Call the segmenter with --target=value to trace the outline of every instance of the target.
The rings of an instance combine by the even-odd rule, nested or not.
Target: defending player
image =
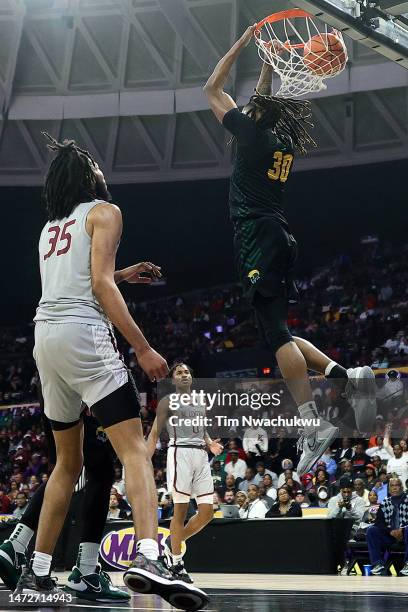
[[[356,423],[360,431],[370,431],[376,414],[374,375],[370,367],[346,369],[323,354],[309,342],[291,335],[287,325],[288,302],[297,300],[297,290],[293,280],[293,270],[297,255],[297,244],[290,231],[283,207],[284,190],[291,171],[295,153],[306,154],[306,146],[314,143],[307,130],[310,120],[310,104],[305,100],[277,98],[271,95],[272,68],[264,63],[255,94],[240,113],[233,98],[223,90],[233,64],[241,52],[250,43],[256,28],[253,24],[248,29],[219,62],[204,88],[211,108],[219,122],[232,134],[236,142],[236,154],[230,184],[229,207],[234,230],[234,248],[238,272],[246,294],[255,309],[259,331],[275,356],[282,374],[303,418],[314,418],[317,413],[307,372],[310,369],[335,379],[342,379],[346,395],[355,410]],[[308,471],[337,435],[339,429],[322,420],[319,430],[307,428],[299,441],[303,451],[297,470],[300,475]]]
[[[168,373],[167,363],[149,344],[129,313],[124,300],[115,282],[115,258],[122,231],[122,217],[119,209],[111,203],[103,174],[91,156],[72,141],[58,142],[46,134],[51,143],[48,147],[56,153],[47,174],[43,194],[49,218],[40,235],[39,248],[42,295],[36,314],[34,355],[40,376],[44,401],[44,412],[50,420],[55,440],[57,461],[46,488],[38,528],[34,553],[28,567],[21,573],[16,592],[58,593],[50,572],[53,551],[64,522],[76,480],[82,467],[83,424],[81,419],[82,401],[90,408],[104,429],[126,472],[128,497],[132,510],[137,540],[137,553],[134,561],[124,576],[125,584],[136,592],[157,593],[177,607],[178,597],[182,597],[181,609],[197,609],[209,600],[198,590],[175,579],[158,558],[157,527],[157,500],[152,467],[142,432],[139,397],[134,383],[117,350],[111,323],[115,325],[133,348],[139,364],[151,380],[159,380]]]
[[[206,405],[193,403],[186,405],[184,403],[175,410],[170,409],[169,396],[159,402],[154,422],[147,443],[149,455],[153,456],[161,432],[166,426],[169,437],[169,444],[167,454],[167,486],[172,495],[174,506],[174,513],[170,526],[170,535],[165,542],[165,554],[171,573],[189,583],[193,581],[184,568],[182,548],[182,543],[205,527],[213,517],[213,497],[214,489],[207,451],[209,450],[215,455],[221,454],[223,448],[219,441],[211,439],[203,425],[193,426],[184,424],[183,419],[201,418],[206,416]],[[177,363],[170,369],[169,376],[175,388],[174,394],[191,394],[192,378],[191,368],[183,363]],[[198,512],[184,525],[189,503],[191,498],[195,498],[198,506]],[[173,417],[175,421],[172,425],[168,417]]]
[[[130,599],[130,595],[125,591],[113,586],[108,574],[102,571],[98,561],[99,549],[105,527],[108,510],[110,492],[114,477],[114,452],[108,440],[98,432],[99,424],[93,416],[84,413],[84,464],[86,472],[86,479],[82,509],[82,534],[76,564],[68,578],[69,592],[76,594],[82,599],[101,602],[122,602]],[[24,514],[8,539],[0,545],[0,577],[9,589],[15,589],[23,567],[26,563],[26,551],[37,528],[43,500],[46,483],[42,483],[32,497]],[[47,418],[45,416],[44,425],[47,441],[49,462],[55,465],[55,446],[51,429]]]

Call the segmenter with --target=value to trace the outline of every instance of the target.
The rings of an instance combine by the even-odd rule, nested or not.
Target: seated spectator
[[[355,453],[352,460],[353,472],[356,476],[363,476],[365,473],[365,469],[366,465],[370,463],[370,457],[366,453],[365,445],[361,442],[356,445]]]
[[[387,463],[387,473],[400,478],[404,489],[406,488],[406,483],[408,479],[408,463],[407,458],[403,454],[403,450],[400,444],[395,444],[393,447],[393,456],[390,457]]]
[[[39,486],[39,480],[37,476],[36,475],[32,475],[29,480],[29,489],[30,493],[29,494],[30,498],[31,498]]]
[[[108,520],[127,519],[127,514],[124,509],[120,509],[118,496],[115,494],[111,494],[110,496],[109,511],[107,517]]]
[[[274,501],[271,497],[267,495],[266,488],[263,482],[262,482],[258,485],[259,491],[259,497],[263,502],[268,510],[273,505]]]
[[[35,476],[39,476],[41,469],[41,462],[40,464],[41,457],[39,453],[33,453],[31,459],[28,463],[28,466],[25,471],[25,476],[28,477]]]
[[[266,493],[266,495],[272,499],[274,501],[276,500],[277,496],[277,491],[273,484],[273,482],[272,478],[269,474],[265,474],[263,479],[263,483],[265,487]]]
[[[280,518],[291,517],[302,517],[302,510],[299,504],[295,500],[291,498],[289,493],[287,489],[282,487],[277,491],[278,498],[266,515],[267,518],[275,518],[282,517]]]
[[[235,504],[235,495],[233,491],[231,490],[227,490],[224,495],[223,498],[223,502],[224,504],[233,505]]]
[[[266,506],[259,497],[259,488],[256,484],[252,484],[248,486],[248,491],[247,500],[243,504],[239,510],[239,514],[241,518],[245,519],[264,518],[267,512]]]
[[[211,465],[211,470],[214,487],[215,488],[217,488],[222,487],[225,476],[225,473],[220,461],[216,458],[215,458]]]
[[[23,492],[19,492],[17,495],[16,500],[16,506],[17,506],[13,512],[13,517],[19,519],[22,517],[28,506],[28,499],[27,495]]]
[[[374,489],[377,494],[379,503],[382,503],[388,495],[388,483],[387,474],[385,470],[381,471],[377,480],[374,486]]]
[[[232,474],[236,478],[240,478],[244,479],[246,474],[247,466],[246,462],[244,460],[240,459],[238,455],[238,451],[234,449],[229,452],[232,460],[225,464],[224,469],[227,474]]]
[[[376,445],[373,447],[367,449],[366,454],[370,457],[374,457],[374,455],[378,456],[383,461],[388,461],[391,456],[387,449],[384,445],[384,440],[383,436],[376,436]]]
[[[314,479],[314,488],[317,490],[318,487],[325,486],[328,490],[330,486],[330,479],[329,475],[325,469],[321,468],[320,468],[316,471],[316,475]]]
[[[123,469],[121,465],[116,465],[114,469],[114,478],[113,485],[117,490],[119,494],[123,497],[126,495],[125,485],[125,481],[123,477]],[[159,478],[159,481],[164,480],[160,477],[162,476],[159,469],[155,475],[155,480]]]
[[[340,461],[344,459],[351,460],[354,454],[354,452],[352,447],[350,438],[344,437],[342,440],[341,447],[334,452],[333,458],[337,465],[339,465]]]
[[[300,505],[301,508],[307,508],[311,506],[311,503],[309,498],[302,489],[301,489],[297,491],[296,490],[294,499],[296,503]]]
[[[255,471],[253,468],[249,467],[246,470],[245,474],[245,478],[239,483],[238,488],[240,490],[244,490],[242,491],[248,492],[248,489],[249,485],[253,484],[257,484],[256,482],[255,475]]]
[[[241,459],[246,462],[247,456],[243,448],[238,445],[237,439],[234,438],[228,442],[227,447],[224,452],[216,457],[221,461],[221,465],[223,461],[226,463],[230,462],[232,458],[232,452],[237,451],[239,459]],[[225,452],[225,457],[224,455]]]
[[[378,510],[375,524],[371,526],[367,529],[367,540],[373,575],[382,575],[385,569],[383,554],[388,551],[391,545],[397,542],[401,543],[405,550],[405,565],[401,571],[401,575],[408,576],[408,493],[403,490],[402,481],[398,478],[391,478],[389,484],[390,492],[390,496],[385,499]]]
[[[386,461],[383,461],[379,455],[373,455],[371,463],[373,464],[376,471],[376,475],[379,476],[380,472],[385,468],[386,468]]]
[[[338,493],[340,489],[340,481],[345,477],[349,479],[353,479],[353,473],[352,462],[348,460],[344,459],[340,463],[340,475],[337,479],[332,485],[332,490],[334,494]]]
[[[318,486],[314,495],[310,492],[310,498],[314,498],[312,504],[311,502],[311,507],[325,508],[329,507],[328,506],[330,495],[330,489],[325,485]]]
[[[329,480],[332,476],[334,478],[337,471],[337,464],[333,457],[332,456],[332,450],[329,446],[324,453],[321,458],[321,461],[325,463],[325,468],[327,473],[329,477]]]
[[[219,511],[220,510],[220,506],[223,502],[221,497],[220,496],[217,492],[218,491],[214,491],[213,498],[213,509],[214,513]]]
[[[294,497],[295,493],[295,491],[299,489],[302,485],[298,482],[293,480],[293,478],[287,478],[286,483],[282,486],[287,488],[292,498]]]
[[[330,499],[328,506],[328,518],[343,519],[353,519],[353,530],[357,530],[360,523],[365,512],[366,508],[364,500],[355,493],[352,479],[346,476],[344,476],[340,481],[340,493]]]
[[[238,491],[235,496],[235,505],[237,505],[240,509],[243,506],[247,499],[247,494],[243,491]]]
[[[365,487],[369,490],[371,490],[374,486],[377,479],[376,471],[374,465],[370,463],[366,465],[365,471],[365,475],[363,479],[365,484]]]
[[[366,508],[366,510],[369,506],[369,490],[365,488],[365,484],[362,478],[356,478],[354,481],[354,488],[357,496],[361,497],[364,501]]]
[[[282,462],[282,467],[283,471],[279,476],[277,486],[278,488],[283,486],[282,485],[286,482],[286,475],[289,474],[289,476],[287,477],[292,477],[295,481],[299,482],[300,481],[299,476],[298,476],[296,471],[293,470],[293,463],[291,459],[284,459]]]
[[[220,486],[216,487],[216,489],[219,493],[221,497],[224,497],[227,491],[231,491],[232,492],[234,496],[237,490],[237,485],[235,477],[231,474],[227,474],[225,480],[224,486]]]
[[[369,492],[368,496],[369,502],[369,506],[366,511],[363,517],[362,523],[368,525],[376,523],[375,522],[380,505],[378,502],[378,496],[374,489]]]
[[[277,485],[278,477],[276,473],[265,468],[265,466],[264,462],[260,461],[256,463],[256,467],[255,484],[260,484],[263,480],[265,475],[269,475],[271,477],[273,485],[275,486]]]

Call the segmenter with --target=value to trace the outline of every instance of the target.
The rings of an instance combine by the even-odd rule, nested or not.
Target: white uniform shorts
[[[207,453],[204,449],[187,447],[186,448],[180,447],[169,447],[167,453],[167,481],[168,491],[171,492],[174,503],[188,503],[191,498],[195,498],[198,504],[213,504],[213,497],[214,489],[210,466]]]
[[[71,322],[61,323],[38,321],[35,326],[35,345],[33,353],[39,371],[44,401],[44,412],[49,419],[68,424],[79,419],[82,409],[82,401],[89,407],[111,394],[128,382],[128,373],[117,349],[113,334],[107,326]]]

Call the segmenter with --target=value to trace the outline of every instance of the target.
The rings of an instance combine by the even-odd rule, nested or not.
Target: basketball
[[[304,63],[310,72],[322,76],[333,76],[343,69],[347,60],[347,50],[342,40],[333,33],[322,33],[314,36],[309,39],[305,45],[304,50]]]

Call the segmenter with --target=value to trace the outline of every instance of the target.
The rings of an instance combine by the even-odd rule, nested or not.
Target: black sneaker
[[[194,586],[174,577],[161,560],[154,561],[147,559],[142,553],[137,553],[133,563],[125,573],[123,578],[126,585],[129,589],[138,593],[147,594],[151,593],[159,595],[176,608],[192,612],[205,608],[209,602],[208,596],[202,591]]]
[[[185,568],[183,561],[181,561],[176,564],[169,567],[169,571],[171,572],[175,579],[178,579],[189,584],[191,584],[195,581],[190,577]]]
[[[52,595],[63,592],[56,587],[56,578],[51,578],[51,575],[41,576],[35,575],[30,565],[23,568],[22,572],[14,592],[16,594],[45,593],[43,594]]]

